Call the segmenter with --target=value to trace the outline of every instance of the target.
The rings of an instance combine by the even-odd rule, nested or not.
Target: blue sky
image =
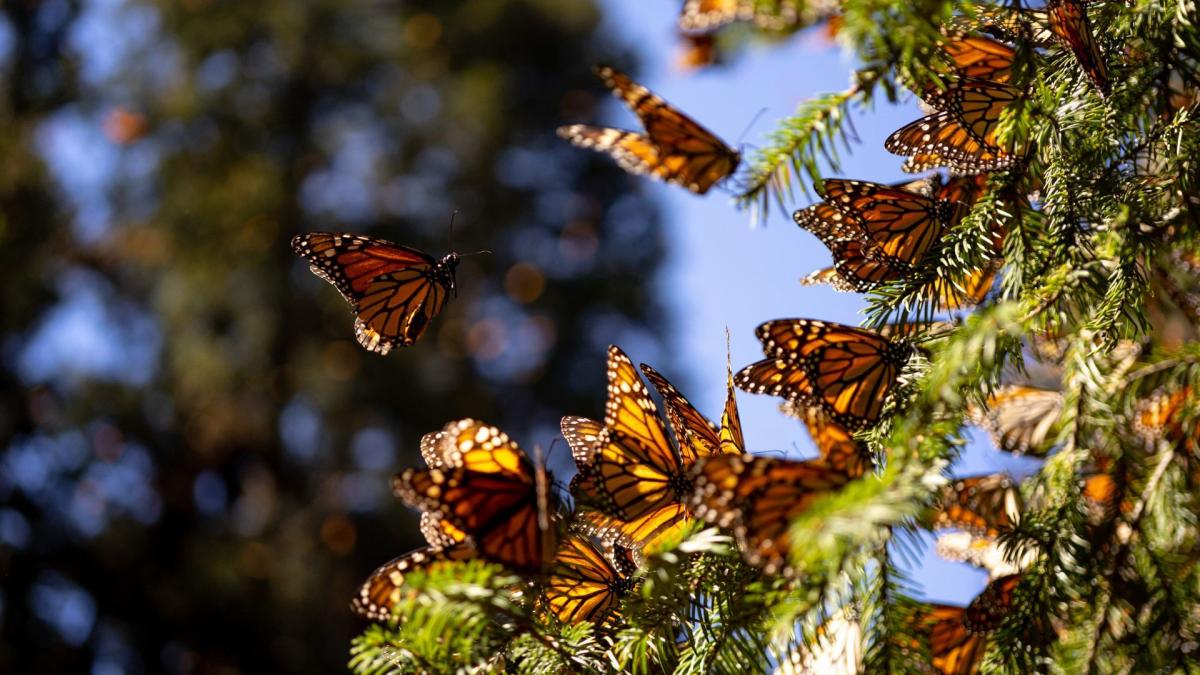
[[[734,369],[762,357],[753,329],[766,319],[801,317],[859,324],[865,304],[861,296],[798,284],[801,276],[830,264],[830,255],[817,239],[791,222],[791,211],[773,210],[765,227],[750,228],[748,213],[737,210],[728,195],[715,190],[700,198],[678,187],[646,181],[664,206],[669,255],[657,291],[670,312],[670,349],[680,373],[663,373],[687,384],[683,392],[703,412],[716,419],[724,397],[725,329],[730,328]],[[780,43],[751,44],[725,65],[689,73],[676,68],[678,2],[639,0],[605,0],[607,28],[641,49],[638,80],[732,144],[765,107],[765,111],[744,135],[747,156],[801,102],[816,95],[847,89],[855,59],[814,30]],[[898,105],[881,104],[855,113],[852,120],[860,142],[842,157],[843,177],[881,182],[906,180],[899,168],[902,160],[882,149],[887,134],[921,115],[914,100]],[[749,448],[753,451],[784,450],[795,456],[810,456],[815,451],[799,423],[778,413],[779,399],[740,393],[739,404]],[[915,579],[924,584],[925,597],[937,601],[966,602],[984,586],[986,575],[966,565],[947,562],[927,550]],[[1030,471],[1030,463],[993,450],[983,433],[972,433],[974,441],[954,468],[956,476],[1007,470],[1022,476]],[[613,98],[603,123],[637,130],[637,120]],[[809,205],[802,196],[790,209]]]

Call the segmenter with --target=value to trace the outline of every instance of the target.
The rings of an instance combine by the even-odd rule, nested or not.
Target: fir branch
[[[779,128],[770,135],[768,146],[758,151],[755,158],[751,160],[745,186],[736,199],[739,208],[750,208],[752,223],[765,223],[773,201],[782,210],[787,211],[786,204],[795,201],[795,184],[799,184],[804,194],[808,195],[808,184],[822,178],[821,163],[834,172],[840,171],[839,144],[848,149],[854,133],[845,126],[849,121],[849,109],[852,104],[868,99],[871,82],[857,84],[842,92],[823,95],[802,104],[794,115],[781,121]]]

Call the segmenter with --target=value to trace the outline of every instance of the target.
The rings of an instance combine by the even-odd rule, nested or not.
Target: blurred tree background
[[[375,566],[419,543],[414,516],[389,495],[390,474],[416,462],[418,437],[450,419],[473,415],[501,425],[529,448],[556,435],[559,415],[601,407],[604,346],[616,340],[652,357],[659,338],[645,322],[657,309],[648,289],[663,246],[655,207],[605,158],[573,150],[552,136],[556,124],[593,118],[604,94],[589,69],[597,60],[624,61],[589,0],[432,0],[398,3],[366,0],[12,0],[0,14],[0,121],[0,248],[1,284],[0,531],[0,671],[40,673],[330,673],[344,670],[350,638],[364,625],[346,607],[353,590]],[[418,346],[380,358],[354,344],[351,312],[333,289],[310,274],[287,245],[293,233],[319,229],[365,232],[430,251],[492,249],[493,255],[466,258],[459,274],[460,293]],[[570,464],[559,446],[550,465]]]

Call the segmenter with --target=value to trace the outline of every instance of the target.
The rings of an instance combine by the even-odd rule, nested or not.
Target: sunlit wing
[[[646,364],[641,364],[641,368],[647,379],[658,392],[663,401],[665,411],[678,445],[683,467],[689,466],[699,457],[718,453],[720,446],[720,429],[706,418],[664,377],[654,369]]]
[[[563,622],[574,623],[582,621],[603,624],[611,617],[623,595],[632,588],[633,580],[628,574],[617,568],[593,542],[591,537],[583,533],[574,533],[565,538],[555,556],[543,586],[544,599],[550,612]]]
[[[823,183],[822,190],[825,201],[850,216],[859,224],[868,239],[878,245],[884,254],[909,264],[918,263],[943,235],[950,214],[941,201],[910,191],[875,183],[851,180],[829,179]]]
[[[387,621],[392,617],[394,609],[409,592],[404,587],[405,577],[415,571],[429,571],[441,565],[474,557],[473,549],[465,545],[447,549],[421,548],[398,557],[377,568],[359,589],[351,603],[351,607],[354,612],[372,621]]]
[[[758,328],[757,333],[769,358],[743,369],[735,378],[737,385],[746,391],[780,396],[800,404],[822,406],[839,424],[856,431],[877,422],[889,393],[911,351],[911,347],[903,343],[892,342],[872,332],[839,324],[805,319],[787,319],[765,323]]]

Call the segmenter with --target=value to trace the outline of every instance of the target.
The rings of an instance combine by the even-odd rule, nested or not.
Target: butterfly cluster
[[[753,574],[795,581],[803,572],[795,563],[792,523],[823,500],[872,477],[878,460],[868,436],[906,403],[902,376],[914,356],[925,352],[913,336],[938,332],[932,325],[873,330],[814,319],[792,318],[764,322],[756,331],[764,357],[736,372],[727,365],[726,401],[719,423],[708,420],[663,374],[611,345],[607,353],[606,403],[600,417],[564,416],[560,425],[577,470],[565,495],[550,475],[502,430],[471,418],[453,421],[420,441],[426,468],[403,471],[393,481],[394,494],[419,513],[426,546],[388,562],[371,574],[352,601],[353,611],[373,621],[390,621],[412,593],[405,578],[474,559],[500,564],[518,575],[542,619],[567,624],[587,622],[604,631],[620,624],[623,599],[640,588],[649,559],[700,520],[727,532]],[[804,279],[848,292],[869,293],[894,283],[925,278],[940,311],[959,311],[987,301],[1002,267],[1007,232],[987,232],[982,266],[956,279],[937,274],[947,241],[980,200],[1016,201],[995,173],[1021,167],[1032,149],[1006,122],[1010,112],[1028,103],[1020,74],[1019,49],[1058,45],[1070,52],[1102,96],[1110,93],[1107,69],[1080,0],[1052,0],[1040,11],[982,13],[971,27],[947,25],[938,46],[941,77],[910,83],[928,113],[891,134],[883,147],[903,158],[903,172],[947,171],[901,184],[830,178],[813,186],[821,200],[794,213],[794,221],[829,249],[834,263]],[[1059,628],[1023,608],[1034,557],[1004,555],[999,538],[1019,525],[1027,507],[1018,481],[1004,474],[959,477],[930,499],[922,525],[940,534],[939,553],[989,570],[989,585],[966,608],[928,603],[913,615],[913,626],[928,646],[930,668],[941,673],[976,673],[991,635],[1003,626],[1021,626],[1027,645],[1052,640]],[[408,247],[356,234],[312,233],[295,237],[292,247],[352,305],[359,344],[379,354],[418,342],[456,290],[457,253],[438,259]],[[711,131],[617,69],[600,65],[596,74],[642,123],[640,132],[577,123],[558,128],[558,136],[581,148],[605,154],[630,174],[647,176],[701,195],[736,179],[742,155]],[[1014,380],[972,404],[968,417],[1005,452],[1044,458],[1061,446],[1067,397],[1062,392]],[[833,16],[837,8],[816,3],[762,3],[750,0],[687,0],[678,25],[704,63],[713,60],[716,31],[746,21],[766,30],[788,30]],[[782,410],[803,423],[818,449],[816,459],[800,460],[748,452],[737,405],[736,390],[783,399]],[[1140,401],[1128,429],[1149,444],[1165,442],[1196,448],[1186,388],[1166,388]],[[1119,469],[1098,452],[1078,472],[1080,502],[1096,528],[1113,514],[1132,509]],[[826,643],[843,645],[831,662],[859,661],[856,620],[824,625]],[[807,651],[790,666],[805,672],[826,657]]]

